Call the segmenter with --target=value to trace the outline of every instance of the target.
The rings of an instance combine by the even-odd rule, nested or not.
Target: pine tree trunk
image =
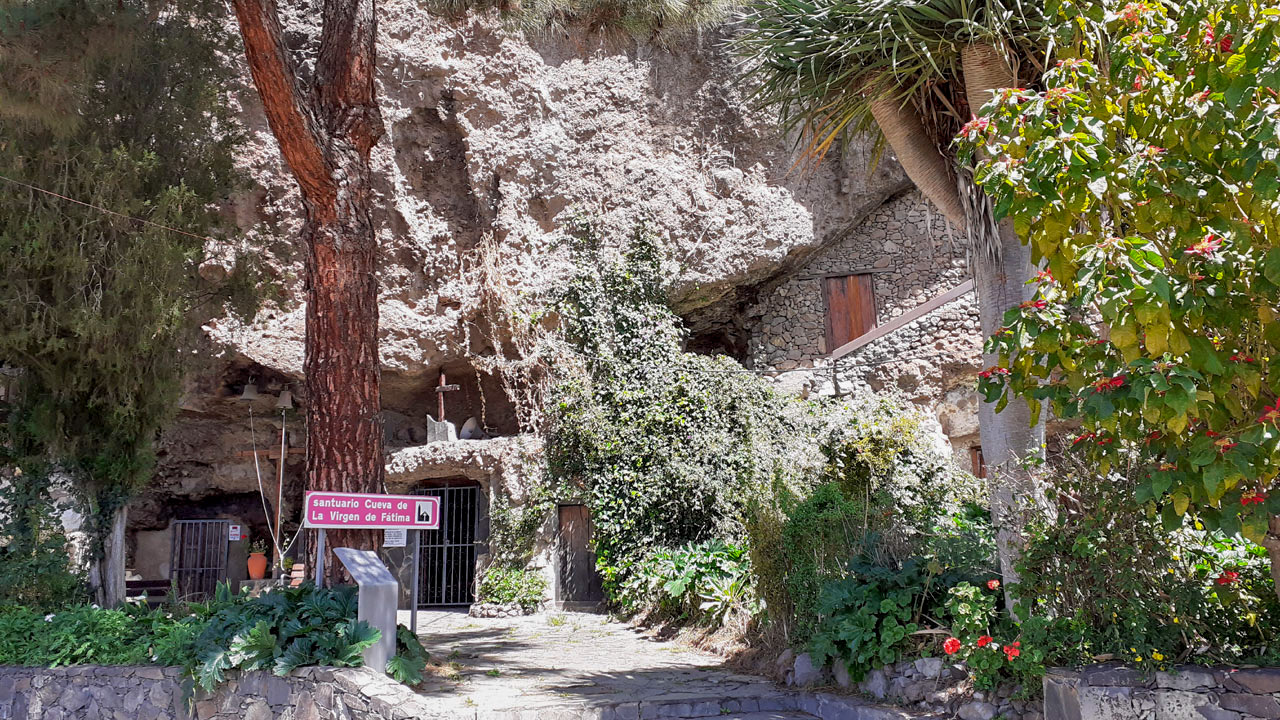
[[[1016,565],[1021,555],[1023,518],[1022,510],[1027,502],[1035,502],[1036,491],[1030,474],[1021,464],[1022,460],[1039,451],[1044,441],[1044,420],[1032,425],[1030,410],[1025,400],[1013,397],[1002,412],[996,414],[994,403],[981,403],[979,410],[979,427],[984,460],[991,469],[991,510],[1002,574],[1006,587],[1017,584]],[[1035,272],[1030,249],[1019,240],[1010,221],[1004,220],[998,226],[996,237],[986,239],[992,246],[977,245],[971,253],[972,270],[979,299],[980,327],[985,339],[1002,328],[1005,311],[1032,297],[1035,289],[1025,283]],[[997,48],[989,45],[970,45],[961,51],[967,100],[972,112],[977,113],[993,96],[996,90],[1016,85],[1016,77],[1007,61]],[[996,364],[999,355],[983,353],[983,365],[989,367]],[[1011,596],[1006,592],[1006,605],[1011,604]]]
[[[271,129],[302,191],[306,219],[302,235],[308,294],[305,358],[307,435],[307,489],[314,490],[379,493],[383,488],[384,468],[380,403],[380,360],[378,350],[377,245],[371,210],[372,197],[370,152],[383,131],[375,90],[376,9],[374,0],[325,0],[322,11],[323,27],[313,86],[302,88],[285,43],[274,0],[233,0],[248,62]],[[346,575],[332,551],[334,547],[377,548],[377,531],[330,531],[327,538],[326,579],[340,583]]]

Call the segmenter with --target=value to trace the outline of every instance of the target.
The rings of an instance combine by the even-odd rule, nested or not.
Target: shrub
[[[850,575],[850,559],[859,558],[862,566],[897,570],[910,559],[935,554],[951,570],[959,563],[970,573],[980,573],[990,565],[992,545],[981,530],[981,481],[955,468],[949,453],[927,430],[923,412],[892,396],[863,396],[824,408],[812,440],[825,462],[813,469],[809,484],[774,482],[771,496],[756,504],[750,526],[753,564],[759,569],[761,593],[769,608],[770,620],[793,642],[806,643],[814,631],[822,586]]]
[[[485,570],[478,587],[478,597],[481,601],[502,604],[515,604],[527,611],[535,609],[542,604],[547,585],[545,577],[536,571],[514,568],[491,567]]]
[[[268,670],[282,676],[303,665],[355,666],[362,664],[362,651],[379,639],[379,631],[356,619],[355,588],[317,589],[309,585],[275,590],[254,598],[232,592],[221,584],[209,602],[186,606],[187,613],[170,610],[152,610],[141,604],[114,609],[80,606],[48,614],[25,607],[0,607],[0,665],[55,666],[83,664],[112,665],[158,664],[180,666],[205,690],[211,690],[223,681],[227,669]],[[419,683],[427,654],[408,631],[397,633],[397,653],[387,670],[400,682]]]
[[[620,586],[618,596],[619,605],[627,612],[638,612],[652,609],[669,617],[699,621],[712,625],[721,625],[735,617],[743,625],[762,608],[755,594],[749,559],[745,548],[714,540],[673,549],[656,549],[630,567],[624,567],[625,580]]]
[[[1097,474],[1085,462],[1067,455],[1056,468],[1055,512],[1032,518],[1027,535],[1030,540],[1020,564],[1020,584],[1014,589],[1024,606],[1023,614],[1052,620],[1052,632],[1060,641],[1051,656],[1058,663],[1087,663],[1102,655],[1153,666],[1177,662],[1206,663],[1275,662],[1280,659],[1276,626],[1267,620],[1280,612],[1269,573],[1266,551],[1253,543],[1194,525],[1176,530],[1166,530],[1160,518],[1134,499],[1134,487],[1142,480],[1120,472]]]

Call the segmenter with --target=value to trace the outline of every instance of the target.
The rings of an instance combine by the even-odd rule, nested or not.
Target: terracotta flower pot
[[[250,553],[247,560],[247,568],[250,579],[259,580],[264,578],[267,571],[268,561],[264,553]]]

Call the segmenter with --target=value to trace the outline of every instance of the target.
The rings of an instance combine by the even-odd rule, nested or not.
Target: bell
[[[255,382],[251,381],[246,384],[240,397],[239,398],[240,401],[251,401],[259,399],[257,387]]]
[[[276,404],[276,409],[286,410],[293,409],[292,394],[288,389],[284,389],[279,394]]]

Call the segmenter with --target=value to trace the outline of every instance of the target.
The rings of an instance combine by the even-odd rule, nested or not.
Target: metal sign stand
[[[325,550],[326,532],[324,528],[320,528],[317,532],[315,575],[315,584],[317,588],[323,587],[324,569],[324,556]]]
[[[419,592],[419,573],[420,553],[419,530],[409,530],[409,540],[412,544],[413,549],[411,599],[410,608],[411,615],[410,629],[416,638],[417,628]]]

